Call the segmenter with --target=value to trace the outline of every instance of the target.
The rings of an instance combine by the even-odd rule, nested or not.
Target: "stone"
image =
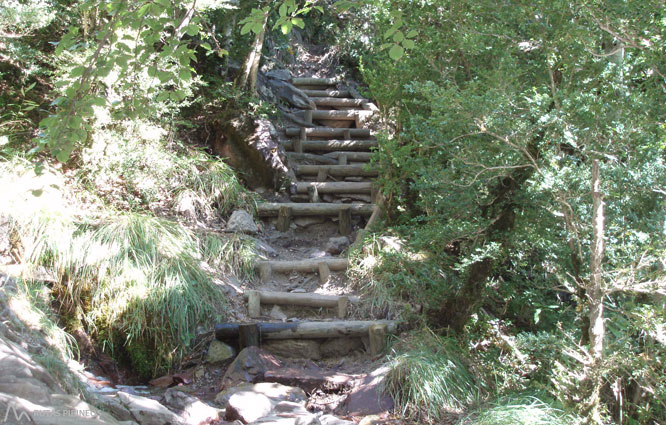
[[[98,394],[96,397],[95,404],[96,404],[110,413],[117,419],[120,421],[133,421],[134,419],[131,413],[119,400],[117,396]]]
[[[248,425],[321,425],[315,415],[310,415],[308,416],[289,417],[277,416],[270,416],[264,417]]]
[[[185,422],[190,425],[198,425],[204,423],[210,423],[219,419],[219,411],[196,398],[173,388],[165,392],[164,396],[165,402],[168,406],[178,411]]]
[[[231,215],[228,221],[225,229],[227,232],[231,232],[251,234],[256,234],[259,230],[251,214],[244,210],[235,210]]]
[[[263,380],[264,373],[268,370],[278,368],[282,366],[282,362],[273,355],[257,347],[247,347],[240,352],[236,358],[227,369],[221,383],[222,388],[229,388],[241,383],[255,383]]]
[[[304,92],[288,82],[275,78],[268,79],[268,83],[273,93],[281,99],[300,109],[307,109],[312,110],[316,109],[316,105],[314,103]]]
[[[121,391],[116,393],[121,403],[131,412],[133,416],[140,425],[162,425],[166,424],[175,425],[184,425],[185,421],[157,401],[146,397],[134,395]]]
[[[265,73],[268,78],[275,79],[283,81],[290,81],[292,77],[290,71],[285,69],[275,69],[277,70],[272,70]]]
[[[211,364],[220,363],[230,359],[236,354],[234,348],[218,340],[214,340],[210,343],[206,357],[206,362]]]
[[[368,415],[370,416],[365,416],[359,423],[359,425],[378,425],[386,423],[386,422],[381,416],[377,415]]]
[[[246,384],[226,390],[217,394],[215,402],[225,407],[232,395],[242,392],[251,392],[264,395],[276,403],[283,401],[289,401],[304,404],[307,400],[307,396],[301,388],[294,387],[272,382],[264,382],[255,384]]]
[[[278,305],[274,305],[270,313],[270,317],[276,320],[285,321],[286,321],[287,317],[282,311]]]
[[[262,348],[277,355],[289,358],[306,358],[314,360],[322,359],[319,347],[319,342],[315,340],[301,339],[285,339],[283,340],[270,340],[263,343]]]
[[[364,346],[360,338],[354,338],[349,337],[345,338],[331,338],[320,345],[320,352],[323,358],[340,357],[350,354],[351,352],[363,350]]]
[[[241,420],[243,423],[248,424],[271,414],[276,403],[265,395],[251,391],[241,391],[232,395],[227,403],[226,408],[225,420]]]
[[[350,241],[348,237],[344,236],[339,237],[330,237],[326,246],[326,252],[333,255],[336,255],[340,253],[350,245]]]
[[[382,391],[384,386],[384,381],[389,370],[389,367],[381,367],[357,380],[347,398],[341,408],[341,414],[352,416],[363,416],[379,414],[393,409],[394,402],[390,395]]]
[[[343,420],[332,415],[323,415],[319,417],[320,424],[323,425],[354,425],[354,422],[352,421]]]
[[[294,387],[298,387],[308,393],[310,393],[319,388],[324,388],[328,390],[340,390],[346,387],[351,386],[354,380],[351,376],[339,373],[327,373],[321,370],[308,370],[296,368],[282,368],[266,371],[263,378],[268,382],[275,382]]]
[[[254,239],[255,243],[255,247],[257,251],[265,255],[272,257],[276,257],[279,255],[277,251],[275,249],[265,242],[258,239]]]

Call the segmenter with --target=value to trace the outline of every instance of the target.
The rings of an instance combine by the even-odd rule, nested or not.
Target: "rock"
[[[329,254],[336,255],[340,253],[350,245],[349,237],[344,236],[339,237],[335,237],[329,238],[328,242],[325,249]]]
[[[316,416],[305,409],[304,405],[291,402],[280,402],[274,407],[274,411],[270,416],[264,417],[252,423],[254,424],[271,425],[321,425],[321,424]]]
[[[357,416],[364,416],[378,414],[392,410],[394,406],[393,399],[386,393],[382,392],[384,381],[389,370],[389,367],[381,367],[356,381],[352,390],[342,406],[341,411],[344,415]]]
[[[287,317],[282,311],[278,305],[274,305],[270,313],[270,317],[276,320],[285,321],[286,321]]]
[[[258,239],[255,239],[255,247],[257,251],[271,257],[276,257],[279,255],[277,251],[272,247],[265,242]]]
[[[247,211],[243,210],[235,210],[232,214],[227,223],[225,231],[230,232],[235,232],[240,233],[255,234],[258,232],[258,228],[253,218]]]
[[[204,423],[209,423],[219,419],[219,414],[218,410],[202,402],[198,399],[175,389],[171,387],[164,395],[166,404],[179,412],[185,423],[192,425],[198,425]]]
[[[329,373],[319,370],[309,370],[294,368],[280,368],[266,371],[263,378],[268,382],[275,382],[294,387],[298,387],[310,394],[317,388],[325,388],[329,390],[339,390],[345,387],[352,385],[354,378],[348,375],[337,373]]]
[[[269,78],[284,81],[290,81],[292,77],[290,71],[285,69],[276,69],[278,70],[273,70],[268,72],[267,71],[265,75]]]
[[[270,340],[263,343],[262,348],[275,354],[285,357],[292,358],[290,357],[305,358],[316,360],[321,359],[321,355],[319,347],[319,342],[315,340],[299,339],[286,339],[282,340]]]
[[[364,349],[363,344],[360,338],[354,338],[348,337],[346,338],[331,338],[320,345],[320,352],[323,358],[338,357],[344,356],[354,351],[359,351]]]
[[[264,382],[256,384],[246,384],[226,390],[217,394],[215,402],[225,407],[232,395],[242,392],[251,392],[261,394],[267,397],[276,403],[283,401],[289,401],[304,404],[307,400],[307,396],[301,388],[293,387],[271,382]]]
[[[209,346],[208,351],[206,357],[206,362],[211,364],[223,362],[231,358],[236,354],[234,348],[222,342],[217,340],[213,340]]]
[[[354,425],[354,422],[340,419],[332,415],[323,415],[319,417],[320,424],[323,425]]]
[[[169,410],[157,401],[146,397],[130,394],[122,391],[117,393],[119,399],[123,406],[129,410],[140,425],[162,425],[166,424],[175,425],[185,424],[185,422],[177,415]]]
[[[119,400],[116,395],[110,396],[99,394],[96,397],[95,403],[99,406],[111,413],[114,417],[120,421],[134,421],[134,418],[131,413]]]
[[[227,402],[225,420],[241,420],[243,423],[248,424],[271,414],[276,403],[269,398],[262,394],[251,391],[241,391],[232,395]]]
[[[386,421],[381,417],[377,415],[370,415],[365,417],[360,421],[358,425],[378,425],[386,423]]]
[[[241,351],[228,368],[221,382],[223,388],[227,388],[232,387],[240,383],[245,383],[249,382],[254,383],[261,381],[266,370],[282,367],[282,363],[273,355],[257,347],[247,347]]]
[[[403,246],[403,242],[399,238],[392,236],[381,236],[379,239],[380,245],[383,250],[389,251],[400,252]]]
[[[287,81],[285,81],[275,78],[268,79],[268,84],[275,95],[281,99],[300,109],[309,109],[313,110],[317,107],[312,100],[302,91]]]

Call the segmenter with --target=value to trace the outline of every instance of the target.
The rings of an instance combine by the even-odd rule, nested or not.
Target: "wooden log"
[[[314,111],[312,110],[307,110],[305,111],[304,112],[304,121],[308,124],[313,124],[313,119],[315,119]]]
[[[335,271],[343,271],[347,269],[348,265],[348,259],[342,258],[325,257],[323,258],[304,260],[296,260],[290,261],[286,260],[282,261],[278,260],[263,261],[259,261],[256,263],[259,268],[265,263],[269,263],[273,272],[283,273],[286,272],[319,272],[319,264],[326,263],[330,270]]]
[[[338,158],[341,156],[346,156],[348,161],[370,161],[372,152],[363,152],[338,151],[334,152],[330,152],[323,155],[323,156],[333,158]]]
[[[297,193],[309,193],[309,188],[314,187],[317,189],[318,193],[324,194],[337,193],[344,193],[369,194],[371,193],[372,183],[368,182],[297,182],[296,186],[297,190]]]
[[[339,156],[338,157],[338,164],[342,166],[347,165],[348,159],[347,155],[341,155]]]
[[[344,151],[367,151],[378,146],[378,142],[374,140],[295,140],[288,140],[283,143],[284,150],[290,150],[297,151],[298,145],[302,146],[302,150],[307,151],[325,151],[329,152]]]
[[[305,128],[305,132],[308,137],[344,137],[345,131],[349,131],[350,137],[357,137],[361,138],[370,137],[371,133],[369,129],[359,128],[351,128],[353,129],[343,128],[317,127],[310,128]],[[286,136],[291,137],[299,136],[302,127],[290,127],[285,129]]]
[[[307,187],[307,190],[309,202],[314,203],[320,203],[321,201],[319,194],[318,189],[316,185],[311,185]]]
[[[316,120],[332,120],[355,121],[358,119],[366,119],[374,113],[373,111],[359,110],[306,110],[305,113],[307,123],[311,123],[307,118],[311,113],[311,119]]]
[[[351,133],[349,129],[346,129],[343,133],[343,140],[351,140]]]
[[[358,304],[361,298],[357,296],[345,296],[329,295],[313,293],[299,293],[268,291],[257,291],[260,297],[261,303],[267,304],[290,305],[313,307],[333,308],[339,305],[339,300],[343,297],[347,298],[347,302],[353,304]],[[250,291],[243,294],[245,298],[249,298]]]
[[[254,290],[249,292],[248,301],[248,316],[251,318],[255,318],[260,316],[260,309],[261,299],[259,291]]]
[[[334,78],[314,78],[298,77],[294,77],[291,81],[293,85],[300,86],[333,86],[337,84],[338,80]]]
[[[351,234],[352,230],[352,225],[351,218],[352,216],[351,211],[351,207],[346,209],[340,209],[339,214],[339,231],[341,235],[345,236]]]
[[[287,206],[291,208],[292,216],[307,216],[330,215],[337,215],[341,209],[350,208],[353,215],[371,216],[374,211],[374,204],[344,204],[322,203],[273,203],[265,202],[257,205],[257,213],[260,217],[277,216],[280,206]]]
[[[325,164],[337,165],[338,163],[337,159],[328,157],[322,155],[318,155],[309,153],[305,153],[287,152],[286,154],[289,161],[310,161]]]
[[[314,102],[318,106],[344,107],[361,106],[369,100],[365,99],[354,99],[335,97],[310,97],[310,100]]]
[[[369,350],[372,357],[377,356],[381,354],[384,350],[386,341],[387,329],[387,325],[382,323],[380,324],[371,324],[368,329],[369,345]]]
[[[255,346],[259,346],[260,336],[259,326],[254,323],[252,324],[240,324],[238,329],[239,339],[239,344],[241,349],[248,347]]]
[[[327,180],[329,174],[328,173],[328,169],[324,168],[325,169],[320,169],[317,174],[317,181],[323,182]]]
[[[312,97],[326,97],[343,98],[351,96],[349,90],[343,90],[329,89],[325,90],[315,89],[303,89],[302,92],[304,92],[307,96]]]
[[[348,306],[351,300],[350,297],[346,296],[340,296],[338,299],[337,312],[337,316],[342,319],[346,317],[347,313]]]
[[[331,271],[327,263],[321,262],[318,266],[318,270],[320,281],[323,284],[327,283],[330,279]]]
[[[278,215],[278,219],[276,227],[278,231],[283,232],[288,231],[290,226],[291,222],[292,211],[290,207],[286,205],[279,206]]]
[[[328,175],[336,177],[371,177],[379,175],[377,169],[367,169],[367,167],[363,165],[335,165],[331,166],[325,165],[317,165],[297,164],[293,166],[293,168],[296,175],[317,175],[322,170],[326,170]],[[317,181],[324,181],[318,178]]]
[[[376,321],[337,321],[315,322],[288,322],[282,323],[278,322],[272,323],[261,322],[256,324],[258,327],[260,336],[262,340],[281,339],[318,338],[346,337],[344,336],[355,337],[367,336],[371,325],[383,324],[386,325],[386,332],[392,334],[398,332],[398,322],[387,320],[380,320]],[[225,323],[215,325],[215,335],[217,339],[224,340],[229,340],[238,337],[240,324]]]

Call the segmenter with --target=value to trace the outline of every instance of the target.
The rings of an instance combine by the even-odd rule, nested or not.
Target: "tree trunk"
[[[243,72],[237,85],[241,88],[247,87],[251,93],[256,93],[256,87],[258,70],[262,52],[268,16],[268,11],[264,11],[264,15],[262,29],[255,37],[252,49],[248,55],[243,66]]]
[[[600,191],[599,161],[594,159],[592,173],[593,211],[593,236],[590,259],[590,268],[591,276],[587,291],[589,303],[589,338],[590,342],[589,350],[592,361],[588,373],[588,378],[592,386],[588,402],[586,424],[603,424],[600,409],[600,393],[602,384],[603,350],[605,330],[603,319],[603,301],[606,294],[603,281],[601,265],[604,253],[604,207],[603,196]]]

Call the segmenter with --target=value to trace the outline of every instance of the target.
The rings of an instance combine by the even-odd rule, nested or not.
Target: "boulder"
[[[206,357],[206,362],[211,364],[223,362],[232,358],[235,354],[234,348],[222,342],[217,340],[213,340],[209,346],[208,351]]]
[[[162,425],[166,424],[175,425],[185,425],[186,422],[157,401],[149,398],[131,394],[121,391],[117,395],[122,405],[128,409],[136,420],[141,425]]]
[[[352,384],[354,379],[351,376],[339,373],[328,373],[321,370],[308,370],[296,368],[280,368],[265,372],[264,379],[269,382],[275,382],[290,386],[298,387],[309,393],[318,388],[325,388],[329,390],[339,390]]]
[[[305,109],[312,110],[316,109],[316,106],[312,100],[302,91],[287,81],[275,78],[268,78],[268,84],[273,93],[280,99],[285,101],[295,107],[301,109]]]
[[[232,395],[227,402],[225,420],[231,421],[236,420],[240,420],[245,424],[252,423],[259,419],[271,414],[276,403],[265,395],[251,391],[241,391]]]
[[[354,425],[354,422],[352,421],[343,420],[332,415],[323,415],[319,417],[320,424],[323,425]]]
[[[390,395],[383,391],[384,383],[389,370],[389,367],[381,367],[357,380],[347,398],[341,408],[341,413],[347,416],[363,416],[379,414],[393,409],[394,402]]]
[[[219,414],[218,410],[202,402],[197,398],[177,390],[175,388],[171,388],[164,393],[165,404],[179,412],[185,423],[192,425],[198,425],[204,423],[210,423],[219,419]]]
[[[259,230],[252,216],[247,211],[243,210],[235,210],[232,214],[227,223],[225,231],[230,232],[252,234],[256,234]]]
[[[326,246],[326,250],[329,254],[336,255],[340,253],[350,245],[350,241],[348,237],[344,236],[339,237],[330,237]]]
[[[284,401],[294,402],[304,404],[307,400],[307,396],[301,388],[294,387],[272,382],[264,382],[255,384],[246,384],[226,390],[217,394],[215,401],[222,406],[226,406],[230,398],[235,394],[242,392],[251,392],[263,395],[267,397],[276,403]]]
[[[229,366],[221,382],[221,388],[229,388],[242,383],[255,383],[261,381],[265,372],[270,369],[278,368],[282,366],[282,362],[273,355],[257,347],[247,347],[241,351],[234,361]]]
[[[283,340],[270,340],[263,343],[262,348],[279,356],[288,357],[306,358],[314,360],[322,359],[319,347],[319,342],[315,340],[299,339],[285,339]]]

